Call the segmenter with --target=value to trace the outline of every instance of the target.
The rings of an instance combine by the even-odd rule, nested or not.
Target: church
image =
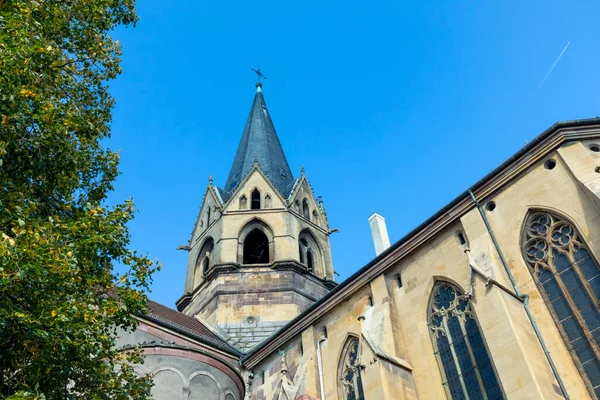
[[[150,301],[148,315],[140,316],[137,331],[120,335],[116,344],[125,350],[138,343],[145,351],[145,363],[136,368],[138,374],[151,374],[154,380],[153,397],[158,400],[259,400],[600,399],[600,118],[558,122],[530,141],[521,150],[397,242],[389,245],[384,219],[376,213],[369,219],[378,256],[341,283],[335,282],[329,238],[332,231],[323,202],[315,196],[306,174],[293,175],[278,137],[259,83],[227,181],[222,186],[210,178],[189,242],[178,249],[189,253],[184,291],[173,308]]]

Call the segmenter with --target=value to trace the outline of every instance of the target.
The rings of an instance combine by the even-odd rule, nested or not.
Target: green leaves
[[[119,24],[134,24],[137,19],[133,0],[80,0],[76,2],[58,1],[9,0],[0,2],[0,124],[0,398],[29,399],[108,399],[149,398],[150,378],[135,375],[133,365],[143,361],[140,348],[122,352],[114,348],[113,338],[118,331],[135,329],[137,322],[131,313],[144,313],[152,274],[160,265],[128,248],[130,240],[127,224],[135,215],[131,200],[108,209],[104,203],[118,173],[118,154],[102,147],[101,141],[110,135],[111,110],[114,104],[106,84],[120,73],[120,44],[108,35]],[[116,262],[126,269],[127,279],[122,281],[113,272]]]

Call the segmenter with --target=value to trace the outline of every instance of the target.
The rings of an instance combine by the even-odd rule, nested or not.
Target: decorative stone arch
[[[316,239],[312,232],[308,228],[301,231],[298,236],[299,258],[301,263],[306,266],[309,271],[316,275],[325,276],[325,271],[322,252]]]
[[[145,356],[159,356],[159,355],[176,357],[180,359],[192,360],[201,364],[214,367],[224,373],[238,389],[242,399],[246,390],[244,381],[240,373],[227,362],[219,357],[212,356],[199,349],[183,348],[177,346],[175,347],[144,347],[143,349]],[[184,376],[183,373],[178,373],[178,365],[171,362],[165,362],[163,361],[161,365],[157,366],[152,369],[152,375],[163,370],[170,370],[176,373],[181,377],[184,384],[183,388],[189,393],[189,385],[191,381]],[[183,399],[187,399],[185,392]],[[216,380],[214,376],[210,376]]]
[[[177,368],[173,366],[166,365],[162,365],[153,369],[151,373],[150,373],[152,377],[163,371],[170,371],[176,373],[181,379],[184,387],[185,387],[189,386],[189,382],[182,372]]]
[[[195,289],[202,280],[204,276],[209,270],[213,263],[214,239],[210,237],[205,238],[198,254],[195,265],[194,274],[194,278],[193,289]]]
[[[137,364],[133,366],[134,372],[137,376],[142,376],[149,375],[151,376],[150,370],[144,366],[139,364]],[[114,368],[118,368],[117,364]]]
[[[337,379],[338,394],[340,400],[353,399],[364,399],[364,391],[362,381],[362,372],[360,364],[361,342],[358,335],[352,334],[347,334],[342,346],[341,346],[338,354]]]
[[[465,286],[452,278],[444,275],[434,275],[428,284],[425,292],[430,294],[427,300],[427,309],[428,311],[431,301],[431,294],[434,287],[440,283],[446,283],[454,286],[459,289],[460,293],[466,293],[467,291]]]
[[[344,339],[341,341],[342,345],[338,348],[337,353],[337,358],[335,358],[339,361],[343,355],[346,349],[346,347],[349,341],[355,339],[360,341],[360,337],[363,336],[361,332],[357,333],[349,331],[348,330],[345,334]],[[322,328],[326,328],[326,326],[322,326]]]
[[[247,198],[245,194],[242,194],[239,199],[239,208],[240,210],[244,210],[247,209]]]
[[[236,400],[235,394],[230,390],[229,389],[224,392],[224,400]]]
[[[238,236],[238,245],[237,260],[239,264],[244,264],[244,253],[246,241],[253,235],[254,235],[258,232],[266,237],[265,244],[267,249],[261,249],[268,252],[267,263],[272,263],[275,258],[274,236],[272,228],[263,220],[257,217],[254,217],[245,224],[240,230]],[[248,250],[247,246],[245,250]]]
[[[156,376],[162,372],[166,372],[167,371],[175,373],[179,377],[181,381],[181,398],[187,399],[187,395],[189,392],[189,382],[178,368],[171,366],[167,366],[163,365],[155,368],[151,374],[152,380],[156,379]],[[159,388],[162,385],[158,385]]]
[[[272,199],[270,194],[266,194],[264,198],[264,207],[262,208],[268,209],[272,208]]]
[[[191,373],[188,378],[188,383],[189,381],[188,387],[191,393],[191,389],[190,387],[194,378],[198,376],[205,376],[212,380],[216,385],[218,389],[219,393],[219,399],[221,400],[225,400],[226,395],[223,390],[222,386],[219,381],[218,381],[214,375],[206,371],[198,371]]]

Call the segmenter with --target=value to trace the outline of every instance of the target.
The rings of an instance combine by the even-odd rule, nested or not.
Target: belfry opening
[[[269,263],[269,242],[267,236],[259,229],[254,229],[245,239],[243,249],[243,264],[262,264]]]

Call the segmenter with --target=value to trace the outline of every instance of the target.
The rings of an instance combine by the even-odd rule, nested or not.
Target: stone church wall
[[[472,288],[472,306],[504,393],[510,399],[562,399],[561,391],[523,306],[524,299],[515,295],[512,285],[478,210],[472,207],[442,230],[388,267],[381,275],[372,278],[324,313],[315,319],[292,339],[254,366],[252,371],[268,371],[264,381],[256,378],[252,385],[252,399],[280,399],[277,389],[282,381],[292,380],[298,391],[295,397],[321,399],[317,358],[318,341],[327,337],[321,344],[325,399],[341,399],[339,370],[342,351],[349,337],[360,338],[363,385],[366,399],[442,399],[446,396],[428,325],[428,306],[434,284],[440,281],[451,283],[466,293]],[[571,399],[592,399],[572,358],[523,258],[521,244],[523,225],[528,211],[540,209],[550,210],[566,217],[576,225],[595,256],[600,255],[600,174],[596,168],[600,163],[600,153],[591,153],[586,142],[567,143],[541,158],[482,201],[484,208],[492,200],[496,208],[485,213],[521,292],[528,295],[531,311]],[[308,366],[302,375],[282,374],[280,350],[285,350],[289,370],[304,362]],[[461,232],[468,243],[462,246],[457,236]],[[549,169],[545,161],[554,160],[557,164]],[[297,352],[298,344],[302,342],[302,353]]]

